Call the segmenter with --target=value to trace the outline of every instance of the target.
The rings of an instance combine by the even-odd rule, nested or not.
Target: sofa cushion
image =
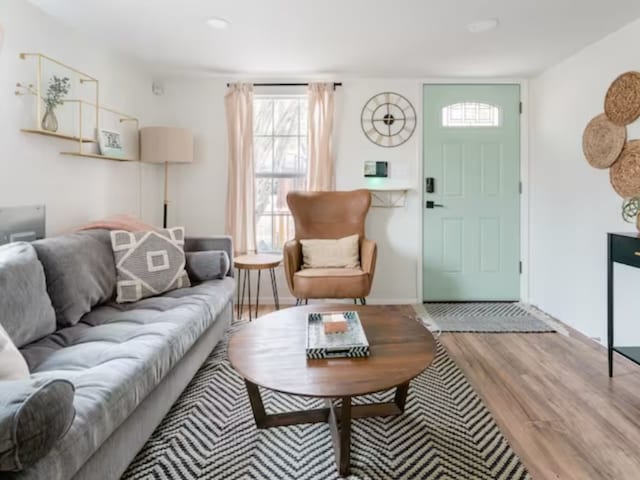
[[[73,405],[74,389],[73,384],[65,380],[53,379],[43,379],[31,380],[24,380],[0,382],[0,471],[20,471],[48,453],[69,428],[74,418],[74,409]]]
[[[201,282],[209,280],[222,278],[226,276],[230,268],[230,260],[228,255],[225,251],[213,250],[212,251],[190,252],[186,252],[186,269],[191,281],[195,283]]]
[[[214,323],[222,311],[231,316],[231,305],[235,284],[232,278],[209,281],[190,288],[174,290],[163,295],[125,304],[112,303],[95,308],[75,326],[63,329],[21,350],[35,378],[66,378],[76,386],[75,400],[76,418],[67,434],[56,445],[52,453],[37,463],[37,469],[52,478],[66,478],[72,475],[134,410],[184,355],[208,327]]]
[[[117,303],[135,302],[143,298],[161,294],[171,290],[190,286],[189,278],[185,269],[184,238],[184,227],[175,228],[143,232],[130,232],[122,230],[111,231],[111,241],[116,264],[117,280],[117,294],[116,299]]]
[[[11,340],[4,328],[0,324],[0,382],[8,380],[12,380],[29,379],[29,369],[23,357]]]
[[[0,322],[15,345],[19,347],[39,339],[56,330],[56,316],[47,292],[44,270],[32,245],[24,242],[19,242],[0,246]]]
[[[109,232],[105,230],[91,230],[35,241],[33,245],[44,268],[48,292],[55,311],[58,327],[67,327],[76,324],[85,313],[89,312],[92,307],[110,300],[115,290],[115,265],[110,243]]]

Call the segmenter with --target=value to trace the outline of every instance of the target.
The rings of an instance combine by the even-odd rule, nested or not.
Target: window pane
[[[488,104],[473,102],[465,102],[446,106],[442,110],[442,126],[447,127],[497,127],[501,125],[500,110],[498,106]]]
[[[259,135],[273,135],[273,99],[254,98],[254,134]]]
[[[255,195],[256,203],[255,210],[256,218],[258,218],[265,214],[271,214],[272,210],[272,185],[273,179],[269,178],[257,178],[255,184]]]
[[[255,169],[256,173],[273,172],[273,137],[254,137],[254,153]]]
[[[299,107],[300,103],[298,99],[294,98],[292,99],[277,99],[275,102],[275,135],[299,135]]]
[[[272,238],[272,223],[273,217],[269,215],[265,215],[257,218],[256,227],[256,232],[257,250],[260,252],[264,252],[275,251]]]
[[[284,172],[289,173],[298,172],[299,142],[299,137],[275,137],[274,162],[274,172]]]

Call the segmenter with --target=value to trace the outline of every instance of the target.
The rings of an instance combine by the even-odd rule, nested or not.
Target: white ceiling
[[[484,77],[527,77],[537,73],[584,47],[640,17],[640,1],[634,0],[179,0],[31,0],[46,12],[59,18],[64,22],[164,71],[193,71],[252,76],[296,76],[321,75],[408,77]],[[470,34],[465,27],[469,22],[490,17],[500,18],[500,28],[483,34]],[[207,19],[214,16],[228,19],[232,24],[227,30],[215,30],[205,24]]]

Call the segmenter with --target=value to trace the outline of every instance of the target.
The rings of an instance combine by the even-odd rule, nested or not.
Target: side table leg
[[[256,303],[255,313],[255,317],[256,319],[258,315],[259,301],[260,284],[261,278],[261,271],[259,268],[257,276],[257,284]]]
[[[236,320],[240,320],[241,317],[240,312],[240,300],[241,278],[241,271],[240,269],[236,269],[237,277],[237,282],[236,286],[237,290],[236,313]]]
[[[275,271],[272,267],[269,271],[271,280],[271,284],[274,298],[275,306],[276,310],[279,310],[279,301]]]
[[[248,289],[247,305],[249,312],[249,321],[253,320],[252,319],[251,292],[250,278],[250,274],[251,270],[246,270],[245,275],[247,279],[247,291]]]

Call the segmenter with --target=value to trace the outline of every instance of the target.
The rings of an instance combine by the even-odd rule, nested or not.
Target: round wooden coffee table
[[[259,318],[236,333],[229,341],[228,354],[231,365],[244,379],[257,428],[264,428],[305,423],[328,422],[331,430],[337,463],[341,475],[348,475],[350,455],[351,419],[366,417],[399,415],[403,414],[410,381],[428,367],[435,357],[436,343],[431,333],[401,307],[334,305],[311,305],[280,310]],[[358,312],[370,346],[370,357],[360,358],[307,359],[305,352],[306,338],[306,317],[309,312],[346,311],[353,310]],[[327,398],[327,408],[275,414],[266,414],[258,386],[289,394]],[[394,402],[352,405],[351,398],[396,387]],[[335,406],[332,399],[341,399],[341,406]]]

